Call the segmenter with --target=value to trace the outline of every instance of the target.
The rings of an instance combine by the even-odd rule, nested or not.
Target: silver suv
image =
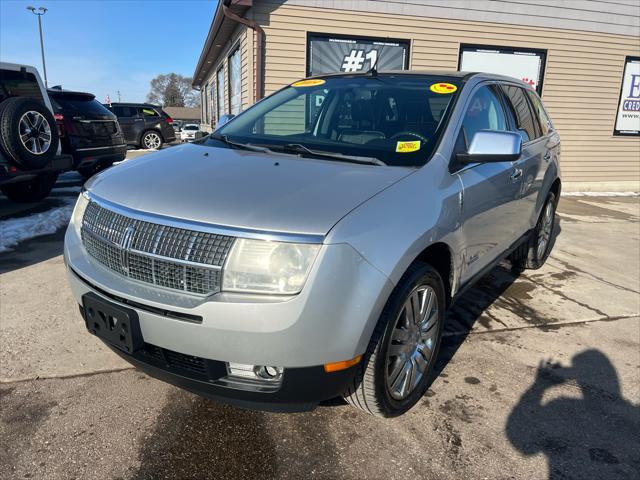
[[[507,256],[519,268],[540,268],[549,254],[560,187],[559,166],[560,141],[535,91],[515,79],[486,74],[381,72],[335,75],[294,82],[253,106],[204,139],[158,152],[95,175],[79,198],[65,240],[65,258],[71,286],[88,330],[128,361],[153,376],[213,399],[246,407],[280,411],[308,410],[323,400],[339,396],[368,413],[387,417],[402,414],[416,403],[431,383],[447,307],[467,288]]]

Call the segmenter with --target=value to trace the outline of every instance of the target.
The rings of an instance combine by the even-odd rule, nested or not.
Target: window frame
[[[225,89],[226,79],[224,63],[223,61],[216,71],[215,75],[216,95],[216,121],[220,119],[225,113],[225,108],[224,104],[225,96]],[[220,74],[222,74],[222,90],[220,87]]]
[[[227,94],[227,99],[229,107],[229,114],[238,115],[242,110],[242,55],[240,42],[237,42],[229,51],[231,52],[226,56],[227,68],[227,78],[225,79],[228,85]],[[233,114],[232,110],[232,94],[231,89],[232,85],[231,80],[231,58],[237,53],[239,60],[239,64],[238,79],[240,83],[238,93],[239,99],[238,112]]]
[[[311,69],[312,51],[312,39],[329,39],[352,40],[356,42],[360,41],[367,42],[396,43],[403,46],[405,49],[404,63],[403,70],[409,70],[410,66],[411,50],[411,40],[398,38],[384,37],[379,37],[360,35],[332,34],[317,32],[307,32],[306,39],[306,51],[305,74],[307,77],[312,75]],[[322,74],[317,73],[318,76],[329,75],[330,73]],[[331,72],[334,73],[346,73],[341,71]]]
[[[622,72],[622,76],[620,80],[620,85],[618,101],[616,107],[616,113],[614,118],[613,127],[613,136],[632,137],[640,137],[640,130],[636,132],[617,129],[618,118],[620,110],[623,97],[623,93],[624,81],[627,68],[628,64],[632,63],[636,63],[640,62],[640,56],[636,56],[626,55]]]
[[[539,55],[541,61],[540,65],[539,82],[535,89],[540,97],[542,97],[544,78],[546,71],[546,65],[548,50],[544,49],[490,45],[478,44],[469,44],[461,43],[459,47],[457,71],[461,71],[462,63],[462,56],[465,51],[473,52],[474,51],[493,51],[499,53],[514,54],[518,53]]]

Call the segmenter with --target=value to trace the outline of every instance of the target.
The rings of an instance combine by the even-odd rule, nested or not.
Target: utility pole
[[[45,83],[45,87],[48,88],[48,82],[46,69],[44,49],[43,38],[41,17],[47,12],[47,9],[43,7],[39,7],[37,11],[35,7],[31,6],[25,7],[38,17],[39,34],[40,38],[41,51],[43,70]]]
[[[117,91],[118,103],[121,103],[121,94],[119,90]]]

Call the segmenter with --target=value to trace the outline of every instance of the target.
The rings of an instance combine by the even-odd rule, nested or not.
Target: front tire
[[[511,254],[510,259],[512,263],[516,268],[523,269],[538,269],[542,267],[550,254],[555,226],[555,215],[557,204],[557,196],[551,191],[546,200],[535,228],[531,232],[526,240]]]
[[[392,293],[380,317],[353,383],[344,396],[350,404],[370,414],[382,417],[393,417],[403,414],[417,403],[432,382],[433,370],[440,346],[445,312],[445,291],[442,279],[436,270],[428,263],[418,262],[410,267]]]
[[[58,174],[46,173],[48,174],[41,174],[31,180],[3,185],[0,190],[5,195],[11,200],[17,203],[28,203],[41,201],[48,196],[57,180]]]
[[[141,138],[141,146],[146,149],[154,149],[156,150],[161,148],[163,144],[163,140],[161,135],[158,131],[151,130],[144,133]]]

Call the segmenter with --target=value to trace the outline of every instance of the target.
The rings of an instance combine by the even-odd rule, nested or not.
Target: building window
[[[409,42],[402,40],[379,39],[364,37],[352,37],[335,35],[309,34],[307,44],[308,53],[307,58],[307,75],[318,75],[339,72],[350,72],[369,71],[374,64],[378,70],[403,70],[408,68],[409,48]]]
[[[238,46],[228,58],[229,82],[229,113],[236,115],[240,113],[241,107],[241,56],[239,47]]]
[[[516,78],[534,87],[541,96],[542,86],[544,76],[546,57],[546,50],[530,49],[496,46],[474,45],[460,45],[458,70],[472,72],[484,72],[504,75]]]
[[[621,135],[640,136],[640,57],[634,57],[626,56],[622,82],[614,130],[614,135]]]
[[[207,120],[207,124],[214,126],[216,121],[216,117],[214,105],[215,105],[215,83],[213,80],[208,84],[209,96],[209,101],[208,108],[211,113],[210,117]]]
[[[217,118],[218,120],[225,114],[224,103],[225,77],[224,70],[222,65],[216,74],[217,90]]]
[[[208,123],[209,112],[208,111],[208,100],[207,91],[207,87],[205,84],[205,86],[201,93],[201,102],[203,110],[203,117],[202,119],[204,123]]]

